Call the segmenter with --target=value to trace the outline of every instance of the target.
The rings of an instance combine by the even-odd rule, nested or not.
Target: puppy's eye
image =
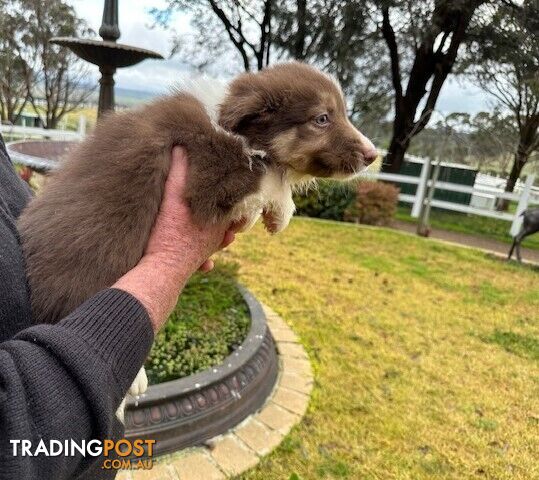
[[[328,114],[322,114],[318,116],[317,116],[314,121],[316,125],[321,126],[325,126],[329,125],[330,122]]]

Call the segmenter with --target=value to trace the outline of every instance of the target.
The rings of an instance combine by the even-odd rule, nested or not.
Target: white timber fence
[[[533,184],[536,176],[532,174],[527,176],[522,189],[519,193],[512,193],[501,191],[495,191],[442,181],[437,181],[433,184],[429,174],[431,165],[429,161],[424,161],[419,177],[399,174],[365,172],[361,177],[368,179],[375,179],[406,184],[417,185],[415,195],[399,193],[399,201],[412,204],[411,217],[419,218],[422,206],[426,200],[427,194],[429,188],[469,194],[485,194],[494,195],[495,197],[517,202],[517,207],[515,213],[503,212],[435,199],[431,200],[430,205],[437,208],[499,219],[511,222],[509,232],[512,237],[520,231],[522,223],[522,214],[528,207]]]
[[[14,137],[20,137],[21,139],[40,138],[55,140],[80,140],[86,133],[86,117],[82,115],[79,118],[77,131],[65,130],[56,130],[25,126],[0,124],[0,133],[7,136]]]
[[[428,189],[432,187],[437,189],[462,193],[492,196],[517,202],[517,207],[515,213],[504,212],[457,203],[434,199],[429,203],[432,207],[464,213],[500,219],[511,223],[509,234],[514,237],[520,230],[522,223],[522,214],[529,206],[535,175],[528,175],[520,191],[511,193],[486,187],[469,186],[436,180],[434,184],[430,178],[431,163],[423,158],[423,163],[419,177],[399,174],[364,172],[360,177],[368,179],[376,179],[399,183],[409,184],[417,186],[415,195],[399,193],[399,201],[412,204],[411,217],[419,218],[423,204],[426,200]],[[81,140],[86,133],[86,117],[80,116],[77,131],[57,130],[50,130],[41,128],[4,125],[0,125],[0,132],[7,135],[15,135],[30,138],[40,137],[56,140]]]

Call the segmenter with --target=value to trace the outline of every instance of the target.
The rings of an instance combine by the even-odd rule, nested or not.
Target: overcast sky
[[[133,1],[119,0],[119,21],[121,33],[120,42],[157,51],[168,58],[172,33],[161,28],[149,28],[153,21],[148,10],[153,7],[163,8],[165,4],[164,0],[139,0]],[[176,58],[169,59],[163,60],[147,60],[133,67],[120,69],[116,75],[116,84],[120,87],[149,92],[163,93],[182,76],[189,74],[189,67],[185,65]],[[445,113],[458,111],[473,113],[490,108],[488,97],[473,85],[462,85],[454,79],[445,83],[437,104],[437,109]],[[101,23],[103,4],[103,0],[67,0],[75,8],[79,16],[85,19],[97,33]],[[189,30],[189,21],[185,16],[177,15],[174,20],[174,27],[178,32],[185,33]],[[96,68],[94,73],[97,79],[98,72]]]

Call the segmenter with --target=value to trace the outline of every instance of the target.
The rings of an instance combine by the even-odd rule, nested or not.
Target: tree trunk
[[[297,30],[294,41],[293,50],[293,55],[295,59],[299,60],[303,60],[304,56],[306,33],[306,20],[307,0],[297,0],[297,7],[296,16],[297,26]]]
[[[529,156],[524,149],[523,151],[520,147],[515,155],[514,160],[506,185],[505,192],[512,193],[524,167],[528,160]],[[505,199],[499,199],[497,206],[497,211],[507,211],[509,204],[509,200]]]
[[[465,2],[458,2],[454,10],[448,7],[452,2],[434,2],[435,6],[430,21],[430,25],[420,44],[416,47],[405,93],[403,89],[399,50],[396,36],[392,26],[389,6],[382,7],[382,32],[388,48],[391,65],[391,74],[395,97],[395,118],[391,143],[382,168],[382,172],[395,173],[399,171],[411,138],[421,132],[428,122],[434,109],[442,87],[456,60],[458,51],[475,10],[485,0],[469,0]],[[415,121],[418,108],[425,95],[426,100],[418,120]],[[436,39],[442,32],[441,43],[436,46]]]
[[[411,130],[413,127],[413,122],[408,129],[405,122],[395,121],[393,128],[393,132],[389,147],[382,166],[381,171],[385,173],[399,173],[401,167],[404,160],[404,157],[410,143],[411,134]]]
[[[57,129],[59,121],[61,120],[61,116],[51,115],[47,120],[47,122],[45,126],[43,127],[46,129],[51,129],[53,130]]]

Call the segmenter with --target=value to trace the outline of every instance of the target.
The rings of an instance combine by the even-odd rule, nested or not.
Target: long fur
[[[373,146],[348,121],[342,93],[334,81],[317,70],[299,63],[288,63],[258,73],[241,75],[230,84],[220,105],[215,94],[208,108],[200,101],[206,88],[190,94],[181,89],[141,108],[107,115],[50,178],[42,193],[23,212],[18,224],[25,257],[35,322],[55,323],[101,289],[108,287],[137,264],[142,256],[160,205],[173,146],[182,144],[188,152],[189,166],[185,198],[197,223],[238,220],[244,217],[251,226],[261,214],[269,232],[277,232],[285,228],[293,213],[292,186],[318,176],[348,176],[370,162]],[[332,119],[331,127],[320,128],[314,120],[326,110]]]

